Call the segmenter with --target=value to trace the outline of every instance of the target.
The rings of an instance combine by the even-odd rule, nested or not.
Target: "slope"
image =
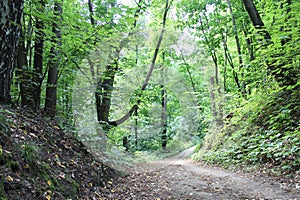
[[[11,109],[0,107],[0,199],[31,199],[76,199],[79,195],[83,195],[90,192],[89,188],[96,186],[102,186],[112,177],[116,176],[118,172],[110,168],[94,158],[79,140],[59,127],[57,122],[53,120],[43,118],[41,114],[27,112],[15,109]]]

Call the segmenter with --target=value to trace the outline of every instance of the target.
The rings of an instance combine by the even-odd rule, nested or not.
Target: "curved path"
[[[119,179],[113,183],[106,185],[106,190],[101,189],[100,193],[102,198],[123,199],[196,199],[194,200],[203,199],[215,200],[228,199],[300,199],[300,190],[297,188],[290,190],[286,190],[280,182],[272,182],[262,178],[247,177],[247,175],[241,175],[233,172],[218,168],[204,166],[187,158],[193,151],[195,147],[192,147],[173,157],[155,162],[139,164],[132,169],[133,173],[127,177]]]

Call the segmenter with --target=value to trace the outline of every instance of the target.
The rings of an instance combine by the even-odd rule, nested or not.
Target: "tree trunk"
[[[165,86],[165,73],[166,73],[164,69],[167,66],[164,66],[165,60],[165,50],[162,54],[162,63],[163,61],[161,72],[161,110],[161,127],[162,125],[161,134],[161,145],[163,150],[165,150],[167,145],[167,139],[168,141],[167,134],[167,92]]]
[[[118,67],[116,62],[113,67],[113,65],[108,65],[105,72],[104,71],[103,76],[99,82],[98,80],[97,88],[95,94],[97,110],[97,118],[99,122],[109,123],[109,112],[111,105],[111,97],[113,89],[115,74],[117,73]]]
[[[271,37],[268,31],[265,30],[265,26],[259,14],[257,9],[252,0],[243,0],[243,2],[250,18],[254,27],[259,30],[259,31],[263,37],[264,37],[266,41],[266,45],[269,45],[271,41]]]
[[[247,51],[248,51],[249,59],[250,62],[254,60],[255,58],[253,44],[252,40],[252,36],[249,34],[248,33],[248,28],[245,27],[245,24],[243,24],[242,27],[243,32],[246,39]]]
[[[161,141],[162,149],[165,150],[167,145],[167,93],[165,88],[164,85],[161,85],[161,104],[162,108],[161,119],[162,128],[161,133]]]
[[[40,108],[41,88],[42,83],[43,79],[43,61],[44,41],[44,34],[43,32],[44,24],[42,19],[37,18],[36,21],[36,35],[35,40],[34,55],[33,72],[32,83],[33,91],[34,91],[32,95],[33,103],[33,109],[36,110]],[[45,2],[42,0],[40,0],[40,10],[39,10],[41,13],[44,12]]]
[[[40,105],[41,87],[43,74],[42,69],[43,71],[43,42],[44,36],[42,32],[43,26],[43,22],[40,18],[36,18],[35,32],[34,51],[33,59],[34,59],[33,63],[33,67],[30,66],[32,54],[31,41],[30,37],[26,42],[27,44],[27,48],[25,48],[25,38],[22,33],[18,53],[18,69],[20,81],[19,80],[20,85],[20,89],[21,103],[22,108],[29,108],[35,110],[39,109]],[[41,0],[35,5],[39,8],[39,12],[42,13],[45,5],[43,1]],[[32,30],[31,22],[31,18],[28,25],[29,33],[31,37],[31,28]],[[25,50],[30,48],[29,53],[30,60],[28,63],[27,58],[28,52]],[[27,28],[25,26],[24,30]]]
[[[241,47],[239,38],[238,31],[234,14],[232,8],[230,0],[226,0],[228,5],[229,10],[231,15],[232,24],[234,32],[235,39],[236,43],[237,50],[239,63],[239,70],[240,72],[243,67],[243,61]],[[246,86],[244,82],[243,81],[240,86],[241,86],[241,91],[244,97],[246,94],[245,88]],[[244,77],[244,72],[242,72],[241,74],[242,80]]]
[[[107,65],[105,70],[100,79],[94,76],[99,74],[95,74],[94,66],[95,66],[92,60],[88,59],[89,64],[91,69],[91,72],[93,76],[93,80],[96,80],[95,86],[96,84],[95,96],[97,115],[98,122],[100,122],[103,127],[106,133],[110,128],[110,126],[118,126],[116,121],[110,123],[109,119],[109,115],[111,104],[111,96],[113,89],[113,87],[115,76],[118,70],[118,61],[115,61]],[[90,19],[90,23],[94,28],[97,24],[94,18],[94,14],[92,1],[88,0],[88,4]],[[112,56],[111,60],[117,60],[122,49],[127,40],[121,42],[121,45],[115,51],[115,55]],[[141,5],[142,0],[139,0],[138,4],[138,8],[135,12],[134,17],[135,17],[134,26],[136,25],[136,21],[139,13],[141,9]],[[127,115],[118,121],[118,123],[122,123],[127,120],[129,116]],[[137,105],[131,109],[129,115],[131,116],[135,109],[137,109]],[[93,43],[96,44],[96,42]]]
[[[286,66],[292,65],[293,59],[286,59],[289,61],[282,61],[282,56],[283,56],[282,52],[285,51],[286,46],[285,48],[286,43],[291,39],[288,38],[286,39],[281,40],[281,49],[276,46],[275,45],[273,49],[270,50],[272,51],[270,56],[272,59],[272,61],[267,61],[267,66],[271,73],[275,78],[278,83],[282,86],[287,86],[296,84],[298,80],[297,69],[293,69],[293,68],[288,69]],[[264,38],[266,42],[265,46],[268,46],[272,44],[271,37],[268,31],[264,29],[264,24],[259,14],[257,9],[254,4],[252,0],[243,0],[246,9],[254,27],[259,30],[259,31]],[[284,15],[288,15],[290,11],[290,7],[289,6]],[[291,2],[291,0],[287,0],[287,5],[290,6]],[[282,31],[283,26],[281,26],[281,30],[278,31]],[[287,17],[286,21],[290,20]],[[285,57],[287,57],[286,54]]]
[[[93,9],[93,5],[92,0],[88,0],[89,13],[90,17],[90,22],[93,27],[95,27],[96,23],[95,22]]]
[[[170,8],[171,3],[169,3],[169,0],[166,0],[166,2],[163,16],[162,27],[156,46],[154,53],[149,70],[144,81],[142,86],[141,91],[144,91],[146,88],[149,82],[151,76],[154,69],[155,65],[159,50],[160,50],[161,43],[163,39],[167,19],[167,15]],[[115,126],[119,125],[127,120],[133,113],[136,108],[137,108],[140,101],[138,100],[134,106],[130,109],[130,111],[121,118],[115,121],[109,121],[108,123],[111,125]]]
[[[135,135],[135,148],[137,151],[138,147],[138,106],[136,106],[135,109],[134,113],[135,119],[134,131]]]
[[[27,53],[26,54],[25,43],[25,39],[22,33],[20,35],[20,39],[18,51],[17,60],[17,67],[18,69],[16,75],[18,77],[20,89],[21,103],[21,107],[23,108],[27,106],[31,107],[32,99],[30,99],[30,94],[34,91],[30,91],[31,77],[31,72],[28,68]]]
[[[98,82],[96,92],[95,91],[96,102],[98,121],[109,126],[103,126],[108,131],[110,126],[117,126],[121,124],[127,120],[134,112],[137,109],[139,102],[130,109],[130,111],[121,118],[115,121],[109,121],[109,115],[111,98],[111,94],[113,87],[114,77],[118,69],[117,65],[118,63],[114,63],[115,66],[110,66],[112,65],[107,66],[106,70],[103,74],[102,79]],[[142,91],[146,89],[147,86],[155,66],[155,64],[163,37],[165,29],[167,14],[170,7],[169,1],[166,0],[166,4],[165,9],[163,16],[163,20],[162,29],[156,46],[150,67],[141,89]],[[116,50],[116,55],[120,55],[119,54],[124,45],[122,42],[120,49]],[[135,12],[135,16],[140,11],[141,7],[139,5],[139,9]],[[141,3],[141,1],[138,2]]]
[[[211,87],[210,92],[211,100],[212,114],[215,121],[217,121],[218,114],[217,113],[216,103],[215,90],[215,80],[214,82],[215,78],[214,77],[210,77],[210,85]]]
[[[2,0],[0,3],[0,54],[1,58],[0,63],[0,104],[6,104],[11,103],[11,97],[10,93],[11,83],[14,67],[16,64],[16,57],[20,35],[21,20],[23,12],[23,0]]]
[[[211,44],[211,43],[208,37],[207,36],[207,32],[206,34],[205,29],[202,17],[200,15],[199,17],[199,21],[201,26],[201,30],[207,46],[208,46],[210,52],[209,52],[211,57],[212,57],[215,67],[215,76],[216,84],[218,85],[219,80],[218,75],[218,58],[216,52],[216,48],[212,45]],[[209,23],[208,19],[205,14],[205,19],[207,24],[209,24]]]
[[[223,45],[225,58],[228,62],[230,66],[232,69],[233,76],[239,92],[242,93],[242,92],[239,79],[238,74],[236,71],[231,55],[228,49],[227,42],[227,40],[224,36],[223,38]]]
[[[61,31],[59,26],[60,26],[58,22],[61,21],[62,10],[62,6],[60,2],[56,1],[54,7],[55,22],[53,24],[52,31],[54,35],[52,38],[52,44],[53,42],[50,52],[50,56],[51,56],[49,64],[48,75],[46,92],[45,107],[45,112],[47,116],[51,117],[55,117],[56,113],[57,90],[58,66],[59,67],[60,60],[59,59],[60,55],[61,37]]]

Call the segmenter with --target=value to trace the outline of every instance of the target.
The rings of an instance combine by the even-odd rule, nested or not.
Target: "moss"
[[[21,147],[21,155],[22,157],[28,164],[35,165],[35,161],[37,160],[38,156],[38,151],[37,147],[33,144],[27,143],[29,144],[23,144]]]
[[[76,180],[70,177],[66,176],[65,179],[68,183],[62,184],[62,186],[56,189],[65,197],[71,198],[75,197],[74,198],[78,196],[80,188],[80,184],[76,182]]]
[[[43,161],[42,160],[42,164],[41,162],[43,168],[47,169],[48,170],[52,169],[51,168],[51,166],[47,163]]]
[[[5,197],[4,190],[4,182],[3,177],[0,177],[0,200],[4,200],[8,199]]]
[[[11,171],[16,172],[19,168],[19,163],[15,161],[11,160],[12,161],[7,161],[5,165],[5,166],[11,170]]]
[[[76,194],[80,193],[79,192],[80,185],[73,179],[72,180],[72,184],[74,193]]]
[[[11,170],[10,165],[11,164],[10,162],[13,160],[12,155],[13,154],[8,153],[10,154],[5,154],[1,153],[0,156],[0,165],[6,165],[6,167],[10,168]],[[9,163],[10,163],[10,164],[8,165],[6,164]]]
[[[11,133],[8,123],[9,125],[10,121],[6,116],[4,112],[7,112],[4,110],[5,111],[1,110],[0,111],[0,145],[4,145],[3,140],[4,142],[6,137],[10,137]]]

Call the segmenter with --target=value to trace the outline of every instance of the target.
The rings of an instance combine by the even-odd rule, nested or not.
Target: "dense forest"
[[[5,123],[9,122],[10,108],[21,110],[24,115],[36,113],[45,120],[55,120],[57,124],[54,129],[64,130],[80,140],[88,150],[97,155],[114,157],[107,160],[107,164],[122,157],[121,151],[137,154],[144,152],[151,152],[156,154],[169,153],[174,150],[181,150],[192,145],[198,145],[194,159],[225,166],[240,165],[264,165],[277,173],[299,173],[300,165],[300,26],[299,18],[300,2],[295,0],[214,0],[182,0],[101,0],[1,0],[0,5],[0,106],[0,138],[0,159],[5,149]]]

